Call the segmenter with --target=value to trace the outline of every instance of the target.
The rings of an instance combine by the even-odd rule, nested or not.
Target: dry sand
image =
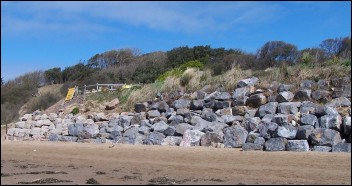
[[[63,180],[71,182],[54,183],[50,184],[86,184],[88,179],[93,178],[101,184],[211,184],[342,184],[351,185],[351,153],[290,152],[244,152],[237,148],[188,147],[150,146],[143,145],[101,144],[75,143],[69,142],[27,141],[5,141],[1,140],[1,184],[15,184],[29,182],[41,179],[41,183],[56,182]]]

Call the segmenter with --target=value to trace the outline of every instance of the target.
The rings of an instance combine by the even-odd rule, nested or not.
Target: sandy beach
[[[34,141],[7,141],[1,140],[1,184],[26,184],[30,183],[61,184],[85,184],[89,183],[110,184],[152,184],[156,185],[163,184],[222,184],[340,184],[351,185],[351,153],[291,152],[245,152],[238,148],[184,147],[108,144],[97,144],[62,142]]]

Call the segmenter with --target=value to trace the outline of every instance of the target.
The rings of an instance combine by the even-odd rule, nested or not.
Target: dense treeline
[[[132,48],[127,48],[107,51],[103,53],[94,55],[88,60],[80,61],[76,64],[62,69],[58,67],[52,68],[45,71],[38,71],[23,75],[13,80],[3,82],[3,77],[1,84],[1,123],[8,122],[17,115],[12,112],[19,109],[32,95],[36,93],[38,87],[47,84],[64,84],[62,93],[65,93],[68,87],[75,85],[81,86],[85,84],[106,83],[151,83],[167,72],[180,66],[192,61],[200,62],[203,69],[210,69],[214,76],[222,74],[233,67],[238,67],[244,70],[249,69],[256,70],[265,69],[269,67],[279,67],[282,65],[300,65],[308,67],[315,66],[321,66],[341,62],[350,68],[351,64],[351,37],[345,37],[343,38],[332,38],[322,41],[319,47],[298,50],[294,44],[287,43],[283,41],[270,41],[266,43],[253,54],[245,52],[239,49],[213,48],[210,45],[189,47],[187,46],[181,46],[165,52],[160,51],[143,54],[138,49]]]

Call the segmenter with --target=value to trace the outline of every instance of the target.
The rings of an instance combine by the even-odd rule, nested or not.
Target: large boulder
[[[320,127],[319,126],[318,118],[314,115],[308,114],[302,114],[301,119],[300,118],[301,125],[310,125],[315,127],[316,128]]]
[[[242,150],[245,151],[263,151],[263,145],[252,143],[245,143],[244,145],[243,143]]]
[[[347,152],[351,153],[351,143],[339,143],[337,144],[332,146],[332,152]]]
[[[341,136],[340,135],[338,131],[330,129],[320,128],[318,128],[313,130],[310,136],[311,142],[313,146],[328,146],[332,147],[332,146],[342,142]]]
[[[269,139],[273,137],[276,130],[278,126],[278,124],[273,122],[269,122],[271,123],[261,123],[258,127],[258,128],[260,135],[258,136],[265,138],[265,139]]]
[[[258,125],[261,123],[261,119],[258,117],[251,117],[247,118],[244,118],[243,122],[241,124],[248,132],[255,131],[259,130],[258,129]]]
[[[323,115],[325,115],[324,108],[324,106],[308,101],[303,101],[300,107],[300,111],[298,111],[302,114],[308,114],[317,115],[315,116],[319,117]]]
[[[334,129],[335,130],[340,131],[341,129],[342,121],[342,117],[338,114],[336,115],[325,115],[319,118],[320,128]]]
[[[343,119],[343,128],[344,134],[348,136],[349,135],[351,135],[351,116],[345,116]]]
[[[164,134],[163,134],[159,132],[150,132],[147,136],[143,141],[143,144],[150,145],[161,145],[162,142],[165,137]]]
[[[301,140],[309,140],[309,136],[310,136],[314,128],[313,126],[309,125],[301,125],[303,126],[299,126],[297,130],[296,137],[296,139]]]
[[[287,114],[296,114],[298,111],[298,107],[302,106],[301,105],[301,102],[282,102],[284,103],[279,103],[278,106],[278,113]]]
[[[304,89],[312,89],[316,87],[316,83],[314,81],[310,80],[302,80],[300,83],[300,87]]]
[[[250,95],[250,94],[255,92],[255,87],[253,86],[245,86],[247,87],[237,88],[235,89],[233,93],[233,96],[231,96],[235,99],[238,98],[242,98],[247,96]]]
[[[116,98],[110,101],[110,102],[105,105],[105,110],[112,110],[116,108],[119,103],[120,103],[118,98]]]
[[[161,145],[166,146],[179,146],[182,140],[182,137],[180,136],[168,136],[162,140]]]
[[[152,125],[151,129],[152,127],[153,131],[162,133],[170,126],[163,121],[160,121],[158,122],[153,125]]]
[[[246,104],[246,105],[251,107],[256,108],[267,103],[267,99],[265,95],[261,93],[252,95],[247,99]]]
[[[312,90],[310,89],[302,89],[298,90],[295,94],[294,99],[302,101],[309,100],[311,98]]]
[[[280,103],[285,102],[291,102],[293,100],[294,96],[294,94],[292,92],[288,91],[284,91],[282,92],[281,92],[277,95],[276,100],[276,101]]]
[[[202,110],[203,108],[204,100],[200,99],[201,100],[192,100],[190,107],[191,110]]]
[[[331,89],[330,88],[330,82],[327,80],[322,79],[317,82],[318,89],[327,90]]]
[[[201,117],[207,121],[211,122],[216,121],[217,121],[217,116],[213,111],[213,110],[209,108],[205,108],[202,110]]]
[[[157,118],[155,117],[160,117],[161,115],[159,111],[157,110],[151,110],[147,112],[147,117],[150,119]]]
[[[146,112],[147,111],[147,107],[148,107],[147,103],[136,103],[134,107],[135,112],[139,113],[142,112]]]
[[[232,114],[235,116],[240,115],[238,116],[243,116],[247,113],[248,109],[246,106],[234,106],[232,109]]]
[[[288,140],[287,146],[287,150],[289,151],[302,152],[308,152],[309,150],[309,145],[307,141],[308,140]]]
[[[351,95],[351,85],[349,84],[347,84],[341,87],[335,87],[333,90],[332,96],[333,98],[344,97],[349,97],[350,99]]]
[[[186,99],[177,99],[179,100],[175,100],[172,104],[172,107],[177,110],[177,109],[184,108],[189,108],[190,104],[191,101]]]
[[[320,101],[318,100],[323,100],[323,99],[328,97],[332,94],[328,91],[326,90],[315,90],[317,91],[313,91],[311,94],[312,98],[315,100]]]
[[[294,85],[290,84],[281,84],[278,88],[277,93],[288,91],[292,90],[294,87]]]
[[[331,152],[332,151],[332,147],[326,146],[313,146],[311,150],[317,152]]]
[[[275,114],[278,106],[278,102],[270,102],[268,103],[260,106],[258,112],[260,118],[264,117],[267,114]]]
[[[206,132],[201,138],[200,142],[201,146],[211,146],[216,143],[222,143],[223,141],[223,137],[218,134],[214,132]]]
[[[287,143],[287,139],[285,138],[279,137],[277,138],[271,138],[265,142],[265,151],[285,151],[286,149]]]
[[[224,92],[216,91],[208,95],[204,98],[204,100],[208,100],[213,99],[222,101],[231,99],[231,95],[227,92]]]
[[[224,135],[224,146],[227,147],[233,148],[234,147],[242,147],[242,146],[246,141],[246,140],[248,133],[244,128],[238,125],[236,125],[234,126],[225,128],[223,131]]]
[[[180,143],[180,146],[184,147],[199,146],[200,144],[201,137],[205,134],[204,133],[198,130],[186,130],[184,133],[183,137]]]
[[[338,98],[332,99],[328,104],[327,102],[326,106],[335,107],[350,107],[351,105],[351,103],[349,99],[345,97],[340,97]]]
[[[179,135],[183,135],[186,130],[190,130],[193,129],[194,126],[191,125],[187,123],[180,123],[182,124],[178,124],[176,127],[176,133],[181,134]]]
[[[259,83],[259,79],[256,77],[250,77],[252,78],[243,79],[237,82],[237,87],[239,88],[249,86],[253,86],[258,84]]]
[[[277,128],[274,136],[277,137],[281,137],[289,139],[294,139],[296,136],[297,132],[297,128],[292,126],[293,125],[287,124],[286,125],[278,126],[278,128]]]

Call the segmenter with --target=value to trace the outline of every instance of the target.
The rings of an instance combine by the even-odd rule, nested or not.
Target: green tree
[[[286,62],[290,64],[295,64],[298,56],[298,51],[296,46],[292,44],[286,43],[282,41],[270,41],[266,43],[258,50],[257,55],[257,59],[262,63],[263,63],[264,67],[281,66],[282,62]]]
[[[57,84],[62,82],[62,77],[61,68],[59,67],[54,67],[56,68],[52,68],[45,71],[44,74],[45,79],[46,83],[53,84]]]

